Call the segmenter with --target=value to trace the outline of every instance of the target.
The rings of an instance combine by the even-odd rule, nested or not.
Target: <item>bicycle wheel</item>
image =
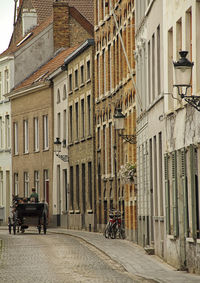
[[[109,222],[106,226],[105,231],[104,229],[104,234],[105,238],[109,238],[110,236],[110,227]]]

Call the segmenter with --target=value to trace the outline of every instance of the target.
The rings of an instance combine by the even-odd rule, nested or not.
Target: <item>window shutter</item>
[[[191,198],[192,216],[192,237],[195,238],[196,238],[196,207],[196,203],[195,194],[196,196],[195,189],[196,191],[195,184],[195,174],[196,170],[195,165],[195,149],[193,145],[190,145],[190,163],[191,181]]]
[[[174,236],[178,237],[178,203],[177,186],[177,154],[175,150],[172,154],[172,181],[173,199],[173,232]]]
[[[167,234],[170,234],[170,206],[169,199],[170,201],[169,192],[169,180],[168,163],[168,154],[165,154],[164,157],[164,162],[165,178],[165,202],[166,218],[166,230]]]
[[[188,237],[189,228],[188,223],[188,201],[187,186],[187,182],[186,177],[187,179],[186,172],[186,153],[185,148],[181,150],[181,178],[182,182],[183,196],[183,200],[184,218],[184,231],[185,237]]]

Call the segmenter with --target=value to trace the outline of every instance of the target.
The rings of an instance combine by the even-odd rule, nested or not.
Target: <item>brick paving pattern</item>
[[[77,237],[67,235],[48,233],[47,235],[39,234],[28,231],[23,234],[12,235],[8,235],[8,231],[4,230],[0,230],[0,239],[3,239],[3,244],[0,253],[0,282],[13,283],[11,282],[30,283],[44,283],[49,282],[54,283],[71,282],[116,282],[124,283],[135,282],[150,282],[129,274],[120,264],[119,264],[114,261],[107,255],[85,241]]]

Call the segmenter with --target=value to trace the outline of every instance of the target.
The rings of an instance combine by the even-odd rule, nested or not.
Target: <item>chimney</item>
[[[23,36],[37,25],[37,14],[35,9],[29,9],[31,10],[26,9],[23,9],[22,18],[22,30]]]
[[[68,4],[66,0],[55,0],[53,3],[53,27],[54,47],[54,51],[56,51],[62,47],[70,47],[70,40],[69,21],[69,8]]]

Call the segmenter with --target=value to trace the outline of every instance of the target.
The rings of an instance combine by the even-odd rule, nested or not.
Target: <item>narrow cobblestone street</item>
[[[1,256],[0,265],[0,282],[12,283],[11,282],[29,283],[33,282],[38,283],[50,282],[54,283],[71,282],[131,282],[152,282],[134,276],[127,272],[124,268],[98,249],[88,243],[82,239],[69,235],[55,234],[39,235],[36,231],[32,232],[27,231],[25,234],[9,235],[7,230],[0,230],[0,237],[3,241],[2,247],[0,252]]]

